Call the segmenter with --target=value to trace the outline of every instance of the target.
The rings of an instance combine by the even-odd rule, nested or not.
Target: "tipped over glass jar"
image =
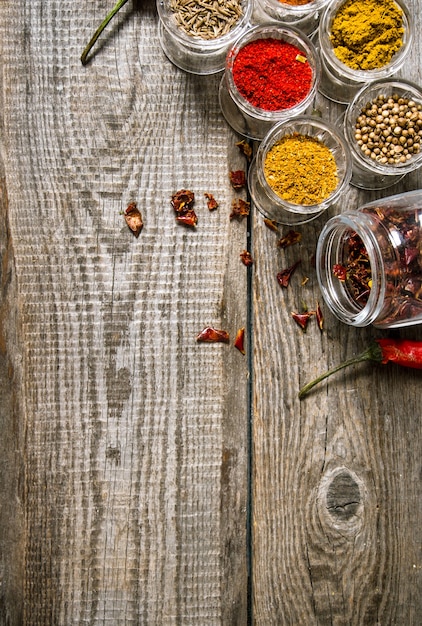
[[[393,328],[422,324],[422,189],[387,197],[367,204],[356,210],[350,210],[334,217],[327,222],[319,237],[316,255],[316,267],[318,280],[324,300],[331,311],[338,319],[352,326],[363,327],[371,324],[379,328]]]
[[[157,9],[159,17],[158,30],[160,44],[166,56],[174,65],[187,72],[200,75],[207,75],[217,73],[224,69],[227,51],[236,39],[250,27],[250,19],[253,8],[253,0],[200,0],[187,3],[180,0],[157,0]]]
[[[319,23],[318,36],[322,65],[320,92],[331,100],[345,104],[351,101],[358,91],[366,85],[374,81],[393,76],[403,65],[410,51],[414,34],[414,23],[411,15],[403,0],[333,0],[324,11]]]

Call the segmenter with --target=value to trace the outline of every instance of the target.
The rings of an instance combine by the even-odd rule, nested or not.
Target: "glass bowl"
[[[231,29],[226,33],[212,39],[206,39],[201,36],[189,34],[176,20],[171,0],[157,0],[157,9],[159,17],[158,30],[159,41],[164,53],[171,62],[182,70],[195,74],[206,75],[217,73],[224,70],[227,51],[236,39],[250,27],[250,19],[253,8],[253,0],[240,0],[242,11],[242,15]]]
[[[224,117],[228,123],[234,130],[251,139],[261,140],[275,123],[309,112],[312,108],[314,98],[318,87],[320,75],[320,61],[315,47],[305,34],[292,27],[286,27],[274,24],[253,27],[237,39],[227,54],[225,71],[220,84],[219,95],[220,106]],[[300,52],[299,56],[309,64],[312,74],[310,88],[306,96],[292,106],[275,110],[267,110],[254,105],[240,93],[233,76],[233,70],[237,56],[242,48],[252,42],[266,39],[273,39],[280,40],[296,47]]]
[[[253,23],[276,23],[294,27],[308,35],[314,33],[318,27],[319,19],[321,11],[331,0],[310,0],[301,5],[293,5],[283,2],[283,0],[255,0],[254,14]]]
[[[256,156],[251,165],[248,177],[248,185],[251,196],[255,205],[264,216],[282,224],[293,225],[307,222],[316,218],[337,201],[350,181],[352,164],[349,148],[341,132],[333,125],[320,119],[309,116],[300,116],[295,119],[278,123],[269,132],[259,146]],[[283,137],[301,135],[317,140],[328,148],[334,158],[337,170],[337,185],[320,203],[310,205],[295,204],[284,199],[274,191],[267,181],[264,170],[265,161],[269,152]],[[302,173],[295,169],[292,179],[296,180]],[[280,166],[281,171],[289,165],[284,162]],[[310,183],[314,182],[311,171],[309,172]]]
[[[347,108],[344,118],[344,133],[351,151],[353,165],[351,183],[355,186],[366,189],[384,189],[396,183],[408,173],[422,166],[422,88],[413,83],[404,79],[390,80],[386,79],[375,82],[360,90]],[[389,157],[395,162],[388,162]],[[418,112],[410,111],[419,108]]]
[[[339,60],[335,54],[330,37],[333,20],[340,9],[348,0],[333,0],[325,9],[320,21],[318,33],[319,46],[321,54],[322,68],[321,80],[319,88],[320,92],[328,98],[334,101],[345,104],[349,103],[360,89],[369,83],[392,76],[402,67],[411,48],[413,38],[414,24],[408,9],[402,0],[394,0],[396,5],[401,9],[404,32],[402,46],[392,58],[390,62],[380,68],[369,70],[361,70],[353,69]]]

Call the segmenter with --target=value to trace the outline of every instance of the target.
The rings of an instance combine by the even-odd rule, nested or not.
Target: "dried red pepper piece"
[[[176,216],[176,222],[177,222],[184,225],[184,226],[195,227],[197,224],[198,219],[196,214],[194,210],[192,209],[191,209],[177,215]]]
[[[230,171],[229,176],[231,185],[232,185],[234,189],[240,189],[246,186],[246,174],[244,170],[236,170],[234,171]]]
[[[298,261],[297,261],[291,266],[287,268],[280,271],[277,275],[277,280],[280,286],[284,288],[287,288],[289,284],[291,277],[298,266],[301,262],[300,258]]]
[[[312,311],[305,311],[307,312],[299,313],[295,312],[291,312],[291,315],[294,320],[301,328],[305,333],[308,323],[310,319],[314,314],[314,312]]]
[[[250,203],[240,198],[232,200],[232,210],[229,216],[230,220],[236,219],[240,220],[249,215],[250,211]]]
[[[372,361],[383,364],[390,362],[394,362],[398,365],[415,369],[422,369],[422,341],[417,341],[398,339],[383,338],[378,339],[360,354],[347,360],[333,368],[327,371],[303,387],[298,393],[300,400],[317,384],[342,369],[355,364],[365,361]]]
[[[182,213],[187,210],[192,209],[195,199],[194,192],[186,189],[181,189],[171,196],[171,203],[173,208],[176,213]]]
[[[316,306],[315,313],[315,314],[318,326],[321,332],[322,332],[324,324],[324,319],[322,311],[320,307],[319,302],[318,301]]]
[[[242,154],[246,157],[248,161],[251,161],[253,152],[252,147],[246,140],[243,140],[236,143],[236,145]]]
[[[193,207],[195,199],[194,193],[192,191],[185,189],[181,189],[171,196],[171,203],[176,215],[176,221],[184,226],[195,227],[197,224],[198,219]]]
[[[240,255],[241,260],[244,265],[248,267],[252,265],[254,262],[252,256],[250,252],[244,249]]]
[[[244,341],[245,332],[245,328],[240,328],[237,332],[236,337],[234,343],[234,347],[235,347],[243,354],[245,354]]]
[[[206,327],[197,335],[196,340],[199,342],[214,343],[221,342],[225,343],[229,343],[230,340],[229,335],[226,331],[218,329],[211,327]]]
[[[335,264],[332,269],[333,273],[333,275],[341,281],[343,282],[346,281],[347,277],[347,268],[344,266],[340,264]]]
[[[133,233],[137,239],[143,227],[143,223],[142,216],[135,202],[131,202],[128,206],[125,211],[124,216],[126,223],[129,228]]]
[[[283,249],[287,247],[295,244],[300,242],[303,235],[299,232],[294,230],[289,230],[278,242],[278,246]]]
[[[219,205],[214,196],[210,193],[204,193],[204,195],[207,200],[207,208],[211,211],[213,211],[217,209]]]
[[[279,230],[278,225],[275,221],[268,218],[264,218],[264,222],[267,227],[274,232],[278,232]]]

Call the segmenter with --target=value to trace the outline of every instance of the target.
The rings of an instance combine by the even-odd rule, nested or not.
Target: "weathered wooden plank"
[[[324,309],[325,331],[321,334],[316,324],[310,324],[305,335],[293,322],[289,313],[300,309],[303,301],[312,309],[320,296],[311,259],[324,219],[297,228],[302,234],[302,243],[282,251],[276,247],[277,237],[264,226],[260,216],[256,213],[253,234],[253,250],[257,260],[254,272],[254,362],[253,571],[254,615],[256,624],[348,624],[419,624],[422,618],[421,583],[421,519],[420,452],[421,442],[420,401],[420,373],[389,367],[364,365],[340,373],[301,402],[296,398],[299,388],[319,373],[362,350],[374,336],[384,334],[371,328],[354,329],[339,323]],[[366,192],[351,188],[335,211],[358,206],[369,200],[422,186],[421,171],[411,174],[398,185],[382,192]],[[421,83],[420,42],[418,37],[402,75]],[[293,276],[289,289],[281,290],[276,281],[276,273],[299,258],[303,259],[301,269]],[[317,104],[325,118],[336,121],[344,109],[319,97]],[[419,2],[409,2],[419,33],[421,26]],[[421,328],[404,329],[396,334],[421,339]],[[302,276],[310,278],[306,285],[301,285]]]
[[[13,397],[7,394],[2,402],[3,421],[16,450],[11,473],[23,466],[23,529],[19,532],[18,480],[4,484],[0,502],[8,504],[12,523],[18,523],[18,546],[14,546],[4,515],[1,531],[6,555],[13,555],[5,570],[7,591],[1,609],[11,624],[200,624],[245,623],[246,599],[247,359],[230,345],[199,345],[195,335],[207,324],[225,327],[233,338],[238,327],[246,325],[246,269],[238,258],[246,243],[246,224],[228,220],[234,194],[227,173],[244,165],[232,133],[222,121],[217,98],[219,77],[193,77],[173,68],[161,52],[156,34],[157,20],[153,1],[125,7],[102,39],[92,62],[83,68],[79,60],[81,50],[109,7],[103,1],[77,7],[69,1],[2,3],[1,29],[3,77],[2,146],[10,239],[1,243],[5,252],[11,247],[15,265],[14,291],[6,299],[6,323],[16,308],[21,318],[19,338],[5,334],[1,384],[7,384],[6,363],[22,358],[18,405],[11,414]],[[194,189],[199,222],[195,232],[176,224],[168,199],[182,186]],[[146,224],[138,240],[131,236],[121,214],[131,200],[138,202]],[[212,213],[206,208],[204,192],[213,192],[221,207]]]

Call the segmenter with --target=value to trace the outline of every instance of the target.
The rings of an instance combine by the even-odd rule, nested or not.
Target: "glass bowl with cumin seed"
[[[320,216],[331,206],[337,202],[350,180],[352,167],[350,151],[340,129],[329,123],[313,116],[306,115],[274,125],[261,143],[251,164],[248,176],[248,187],[255,206],[264,216],[281,224],[294,225],[308,222]]]
[[[385,189],[396,183],[409,173],[422,166],[422,87],[404,79],[399,78],[376,81],[360,90],[348,107],[344,116],[344,134],[351,150],[353,166],[351,184],[362,189]]]
[[[253,0],[157,0],[157,9],[159,17],[158,30],[159,41],[163,51],[167,57],[174,65],[187,72],[200,75],[214,74],[224,70],[226,55],[229,48],[238,37],[250,27],[250,20],[253,8]]]

